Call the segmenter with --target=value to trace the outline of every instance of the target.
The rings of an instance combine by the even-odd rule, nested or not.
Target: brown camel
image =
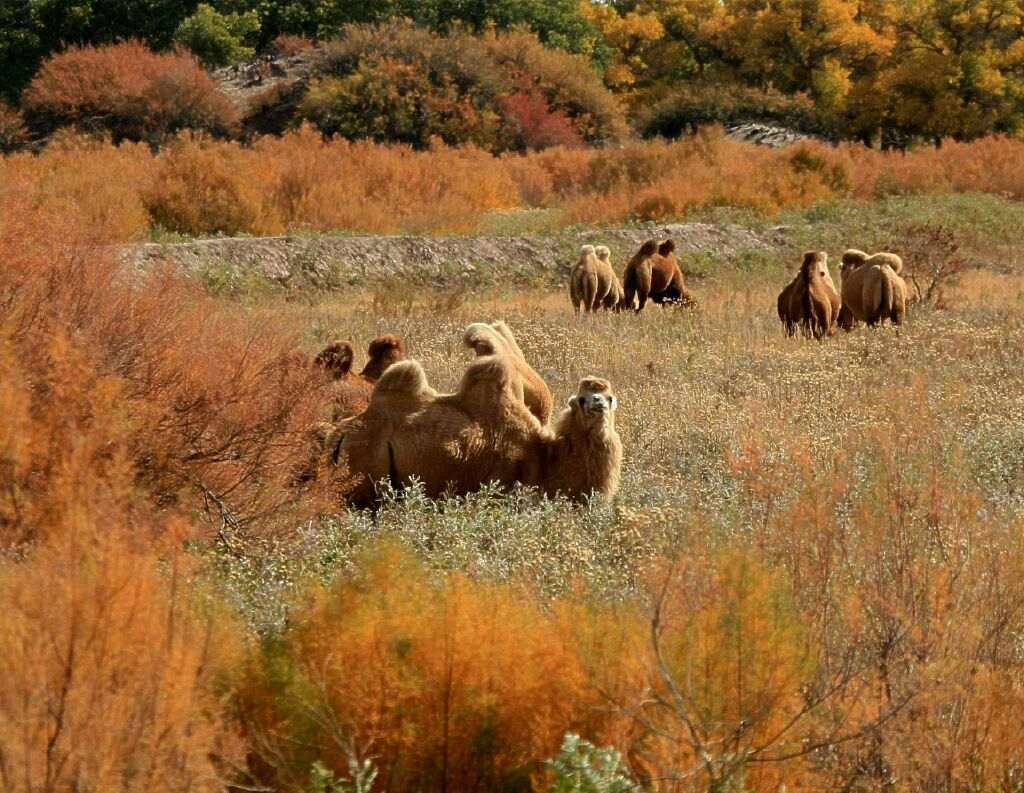
[[[675,243],[671,240],[666,240],[659,245],[653,240],[647,240],[626,266],[623,279],[624,296],[623,305],[628,308],[634,308],[634,296],[638,302],[635,309],[638,313],[643,310],[648,299],[659,304],[676,304],[692,307],[697,303],[685,286],[682,273],[675,252]]]
[[[581,310],[588,313],[596,312],[599,308],[610,309],[617,309],[622,295],[622,288],[610,262],[610,250],[605,246],[584,245],[581,249],[580,258],[570,273],[569,286],[570,298],[574,312],[578,315]]]
[[[617,490],[621,463],[621,444],[613,424],[617,402],[607,381],[587,377],[551,429],[544,427],[526,407],[517,362],[503,349],[481,356],[469,363],[456,394],[440,395],[430,387],[418,361],[396,363],[380,380],[366,412],[347,422],[338,460],[350,478],[350,503],[366,506],[376,499],[375,483],[387,478],[396,488],[416,479],[430,497],[471,492],[492,481],[507,486],[517,483],[535,486],[550,495],[561,493],[572,498],[584,498],[593,493],[610,500]]]
[[[777,312],[788,336],[795,335],[799,327],[808,327],[805,305],[805,295],[808,279],[804,269],[810,267],[816,271],[816,277],[821,280],[819,290],[827,295],[830,306],[830,322],[827,333],[831,334],[834,330],[834,324],[841,311],[841,299],[832,279],[827,264],[827,254],[813,254],[813,264],[808,265],[808,257],[811,253],[805,254],[804,262],[792,281],[782,291],[777,298]]]

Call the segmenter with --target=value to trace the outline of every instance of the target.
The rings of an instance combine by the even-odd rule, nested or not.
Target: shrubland
[[[81,210],[114,229],[111,239],[133,241],[156,229],[193,236],[344,230],[380,233],[462,233],[488,230],[494,213],[544,208],[548,229],[583,223],[602,225],[679,219],[716,211],[746,211],[749,219],[770,219],[782,212],[828,206],[844,199],[862,202],[904,196],[992,193],[1018,199],[1024,194],[1024,144],[1010,138],[996,137],[909,152],[878,152],[853,143],[836,147],[810,142],[778,150],[730,141],[713,128],[683,142],[634,142],[615,149],[551,148],[530,154],[495,157],[474,146],[449,147],[435,140],[428,149],[324,138],[306,126],[281,137],[262,137],[248,147],[184,131],[155,153],[134,144],[114,145],[64,134],[38,155],[18,154],[0,160],[0,177],[16,181],[40,202],[51,207],[66,206],[88,195]]]
[[[445,303],[439,294],[362,291],[299,301],[258,295],[241,302],[210,298],[168,273],[126,275],[107,258],[105,229],[65,205],[49,216],[16,185],[3,193],[4,295],[0,516],[5,552],[0,568],[6,672],[0,691],[0,773],[9,789],[218,790],[230,785],[300,791],[341,784],[368,762],[377,772],[372,789],[543,790],[557,783],[555,757],[567,732],[619,751],[627,777],[654,790],[1010,790],[1022,763],[1013,719],[1020,702],[1022,450],[1021,289],[1014,279],[989,270],[963,272],[939,305],[920,304],[904,329],[860,330],[819,343],[785,338],[773,313],[773,295],[793,267],[778,258],[750,272],[719,265],[691,282],[702,309],[574,319],[562,292],[485,290]],[[621,401],[617,424],[626,449],[622,491],[614,505],[580,505],[488,490],[463,499],[386,498],[377,514],[348,512],[314,492],[297,491],[286,473],[305,448],[301,427],[317,417],[317,386],[306,362],[324,338],[399,332],[440,389],[452,388],[465,364],[458,333],[470,320],[507,318],[529,357],[560,399],[587,373],[609,377]],[[60,216],[62,237],[47,233]]]

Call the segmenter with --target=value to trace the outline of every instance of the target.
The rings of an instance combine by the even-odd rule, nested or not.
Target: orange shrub
[[[559,620],[541,609],[539,601],[514,587],[474,583],[458,574],[433,582],[417,559],[388,545],[362,563],[357,577],[320,592],[299,617],[283,645],[272,645],[260,668],[255,666],[240,690],[240,716],[251,744],[264,747],[262,783],[304,790],[311,762],[318,759],[345,777],[349,754],[373,754],[385,790],[481,791],[522,787],[540,760],[555,753],[565,731],[572,729],[596,702],[587,689],[582,666]]]
[[[22,102],[25,112],[39,123],[53,127],[72,125],[91,130],[104,129],[111,132],[115,139],[152,140],[185,128],[205,130],[217,134],[227,134],[237,123],[237,114],[230,102],[194,57],[183,52],[153,53],[137,40],[100,47],[72,47],[45,62],[24,92]]]
[[[558,208],[557,223],[619,223],[631,220],[672,220],[699,208],[719,206],[745,207],[765,215],[845,196],[864,199],[895,193],[938,193],[986,190],[1024,199],[1024,142],[997,137],[904,153],[881,152],[850,144],[835,147],[809,142],[777,150],[728,140],[716,129],[679,142],[635,142],[613,150],[559,146],[523,155],[493,156],[473,146],[449,147],[435,140],[428,150],[324,138],[308,125],[280,137],[260,137],[249,147],[183,132],[155,155],[141,146],[104,144],[63,135],[38,157],[12,156],[0,160],[0,192],[32,194],[37,204],[87,214],[100,237],[128,241],[144,236],[147,225],[188,234],[272,234],[301,229],[324,231],[339,229],[377,233],[458,233],[479,231],[490,212],[529,207]]]
[[[88,494],[79,492],[73,506],[75,514],[62,533],[33,550],[28,560],[0,565],[0,651],[4,659],[3,683],[0,687],[0,785],[11,793],[33,793],[42,790],[191,791],[222,791],[225,777],[243,757],[241,743],[226,720],[218,677],[238,662],[240,645],[228,619],[200,615],[190,602],[188,576],[179,557],[161,560],[151,551],[133,550],[124,538],[116,512],[97,511]]]
[[[165,229],[197,236],[213,234],[235,235],[239,233],[272,234],[282,231],[272,207],[268,206],[254,158],[238,144],[231,142],[216,142],[184,134],[162,150],[153,160],[153,177],[143,193],[143,201],[155,225]]]
[[[0,331],[0,354],[9,373],[4,401],[25,407],[17,431],[9,436],[15,465],[0,468],[0,491],[10,498],[0,509],[0,544],[19,546],[59,521],[56,480],[67,477],[72,463],[83,472],[80,498],[88,501],[109,490],[112,498],[125,505],[158,504],[165,510],[200,510],[218,528],[227,522],[267,526],[278,511],[294,505],[303,494],[290,485],[291,471],[306,458],[305,428],[319,417],[320,377],[295,354],[298,333],[260,326],[215,304],[197,285],[172,272],[136,273],[119,264],[84,210],[61,204],[33,205],[33,195],[0,188],[0,299],[6,319]]]

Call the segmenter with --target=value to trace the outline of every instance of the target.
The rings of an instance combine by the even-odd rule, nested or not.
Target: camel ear
[[[577,407],[579,399],[579,395],[573,395],[568,399],[567,403],[567,407],[572,408]]]

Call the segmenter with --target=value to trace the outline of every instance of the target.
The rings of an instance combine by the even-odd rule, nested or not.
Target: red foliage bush
[[[582,145],[583,141],[564,111],[551,109],[543,95],[536,91],[520,91],[503,101],[503,108],[518,130],[519,148],[525,150],[537,150],[557,146],[573,147]]]
[[[108,130],[116,140],[157,140],[180,129],[191,128],[222,135],[233,130],[237,122],[237,111],[195,58],[184,52],[154,53],[137,40],[101,47],[72,47],[46,61],[24,92],[22,101],[25,112],[34,122],[51,128],[70,125],[89,131]]]

